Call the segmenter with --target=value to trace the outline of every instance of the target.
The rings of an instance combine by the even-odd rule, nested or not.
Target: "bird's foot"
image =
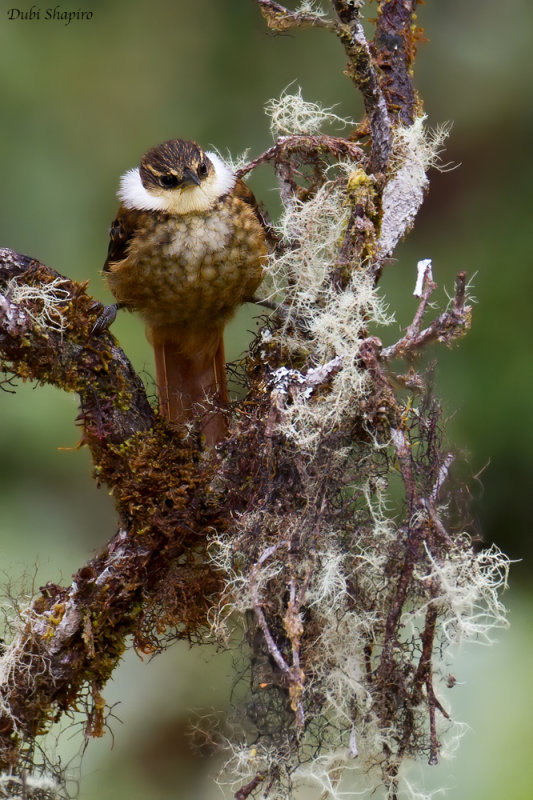
[[[95,307],[101,306],[102,310],[98,318],[91,331],[91,335],[98,335],[108,330],[115,320],[119,309],[125,304],[119,303],[103,306],[98,302]]]

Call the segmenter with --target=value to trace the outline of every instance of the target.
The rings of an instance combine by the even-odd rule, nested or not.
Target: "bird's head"
[[[142,157],[139,167],[129,171],[122,176],[119,196],[125,206],[129,208],[158,211],[178,215],[208,211],[220,197],[230,191],[235,182],[235,177],[223,161],[215,153],[205,152],[194,142],[175,138],[151,149]]]

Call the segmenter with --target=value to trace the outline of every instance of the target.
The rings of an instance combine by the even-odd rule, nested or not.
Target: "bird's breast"
[[[262,279],[266,249],[262,227],[249,207],[237,199],[230,197],[215,207],[212,212],[174,216],[155,213],[147,214],[131,241],[126,259],[112,266],[108,279],[117,299],[140,311],[150,326],[159,326],[181,324],[198,326],[224,323],[231,315],[236,305],[251,297]]]
[[[231,221],[226,214],[219,213],[204,216],[194,215],[187,215],[180,218],[174,218],[169,221],[167,233],[169,241],[163,243],[162,250],[163,256],[173,261],[182,259],[186,262],[201,265],[204,261],[218,255],[223,256],[229,242],[234,236],[235,232]]]

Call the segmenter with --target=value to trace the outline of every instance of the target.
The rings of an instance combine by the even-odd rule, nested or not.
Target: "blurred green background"
[[[430,771],[429,783],[449,787],[453,800],[525,800],[530,797],[531,720],[527,701],[533,654],[530,537],[533,431],[530,418],[533,272],[531,262],[532,109],[531,66],[533,7],[525,0],[482,0],[429,2],[418,11],[429,41],[420,48],[415,79],[432,125],[454,122],[444,159],[458,166],[452,171],[432,173],[431,189],[414,231],[397,251],[397,260],[383,278],[382,289],[401,326],[411,321],[416,260],[431,257],[442,303],[459,269],[475,274],[473,331],[452,351],[439,350],[438,390],[450,419],[449,435],[479,479],[472,482],[474,513],[487,543],[494,541],[515,560],[507,596],[511,625],[493,649],[470,646],[461,653],[453,670],[461,683],[451,697],[456,716],[472,726],[455,760]],[[119,175],[134,165],[149,146],[180,135],[237,155],[247,148],[254,157],[271,143],[264,105],[294,80],[306,99],[338,105],[338,113],[358,118],[362,105],[342,72],[345,57],[335,38],[322,31],[310,30],[277,37],[268,34],[253,0],[107,0],[60,7],[93,11],[92,21],[8,20],[9,4],[2,0],[0,16],[0,169],[0,244],[34,256],[72,277],[90,280],[90,291],[102,301],[111,301],[99,273],[107,247],[107,230],[117,206],[115,194]],[[1,569],[9,579],[68,582],[73,571],[113,534],[115,523],[110,499],[93,485],[87,452],[77,449],[76,400],[48,387],[21,385],[15,394],[0,393]],[[148,664],[129,654],[105,695],[125,724],[114,723],[114,750],[109,737],[90,746],[83,765],[82,800],[218,797],[207,775],[216,768],[192,753],[186,733],[190,709],[223,708],[230,684],[231,662],[208,651],[178,646]],[[151,357],[140,321],[122,314],[113,330],[153,390]],[[232,324],[228,340],[229,358],[238,357],[254,327],[253,309],[244,309]],[[273,215],[277,208],[275,180],[264,166],[249,181]],[[398,337],[398,325],[382,333],[387,343]]]

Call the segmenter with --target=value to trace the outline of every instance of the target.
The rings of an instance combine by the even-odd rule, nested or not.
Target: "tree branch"
[[[455,291],[452,307],[438,316],[427,328],[420,330],[422,320],[430,297],[437,286],[426,272],[424,287],[421,300],[413,321],[407,329],[404,337],[394,344],[383,349],[381,353],[381,358],[387,360],[418,351],[432,341],[438,341],[448,344],[454,339],[466,332],[470,326],[471,320],[471,307],[465,304],[466,278],[466,272],[461,272],[456,276]]]
[[[368,117],[371,136],[370,170],[374,173],[379,173],[384,171],[391,153],[391,124],[387,105],[373,60],[370,47],[365,35],[359,14],[360,2],[347,2],[347,0],[330,0],[342,24],[337,33],[349,58],[346,74],[352,79],[362,96],[366,113]]]
[[[339,160],[348,159],[355,161],[365,161],[365,151],[358,145],[347,139],[320,134],[321,135],[290,135],[278,138],[275,144],[236,172],[237,177],[243,177],[258,166],[269,161],[283,161],[295,154],[314,157],[326,153]]]
[[[0,290],[2,294],[4,324],[0,330],[0,353],[7,369],[25,380],[30,379],[52,384],[67,391],[79,393],[87,441],[98,449],[98,436],[106,442],[106,434],[115,443],[152,427],[154,416],[140,380],[110,333],[92,339],[90,332],[98,316],[98,304],[85,294],[86,285],[73,282],[36,260],[7,249],[0,249]],[[62,293],[56,296],[46,290],[60,279]],[[51,310],[61,322],[51,326],[47,318]],[[28,293],[29,286],[35,290]]]
[[[321,27],[329,30],[338,31],[339,27],[337,23],[318,13],[294,12],[281,5],[273,0],[257,0],[259,6],[262,14],[269,28],[277,32],[284,32],[292,28],[305,27]]]
[[[422,34],[421,29],[416,26],[416,10],[419,0],[379,0],[376,27],[372,48],[376,61],[381,73],[381,83],[389,111],[394,118],[399,120],[403,125],[411,125],[415,120],[420,104],[413,85],[412,70],[416,52],[416,43]]]
[[[55,713],[82,699],[88,685],[96,698],[124,650],[126,637],[132,634],[139,647],[158,647],[152,616],[164,617],[166,625],[176,625],[178,635],[193,636],[205,621],[205,616],[218,582],[204,560],[199,567],[194,558],[182,558],[205,547],[206,532],[217,516],[205,503],[209,470],[199,470],[194,451],[152,411],[140,380],[109,332],[92,338],[90,332],[98,315],[98,305],[85,293],[85,286],[64,278],[35,260],[4,249],[0,251],[0,353],[6,369],[23,378],[50,383],[80,395],[82,442],[91,448],[97,482],[106,484],[113,494],[122,528],[98,556],[79,569],[68,589],[48,584],[26,612],[23,628],[3,656],[4,665],[0,719],[0,766],[14,765],[20,742],[31,739]],[[97,735],[103,729],[101,716],[92,715],[92,733]],[[57,287],[60,279],[60,295],[49,288]]]

